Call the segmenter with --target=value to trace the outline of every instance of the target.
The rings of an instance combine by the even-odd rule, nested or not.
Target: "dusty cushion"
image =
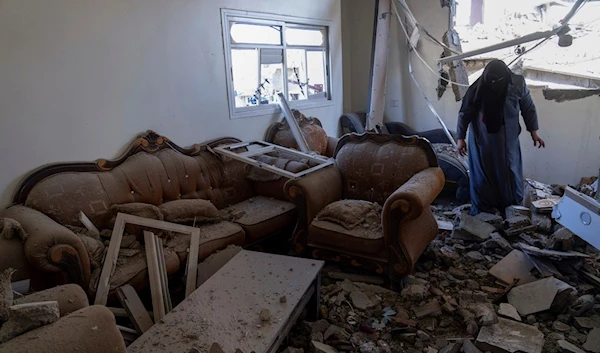
[[[88,306],[88,298],[84,290],[78,284],[67,284],[48,289],[28,295],[24,297],[14,300],[14,305],[48,301],[57,301],[59,306],[60,316],[62,317],[80,309]]]
[[[381,206],[376,203],[362,200],[340,200],[327,205],[317,216],[317,220],[324,221],[328,221],[342,226],[346,229],[351,230],[360,226],[365,229],[380,227],[381,211]]]
[[[273,199],[262,196],[257,196],[221,210],[221,214],[223,218],[240,225],[246,234],[246,243],[263,238],[276,232],[292,224],[296,221],[296,206],[290,202]]]
[[[151,204],[137,202],[133,203],[117,204],[111,206],[111,210],[115,216],[119,213],[123,213],[145,218],[159,220],[163,220],[163,216],[160,210],[155,206]],[[144,227],[131,224],[127,224],[125,227],[125,233],[134,235],[140,240],[143,235]],[[163,234],[171,235],[167,232],[161,232],[160,237]],[[114,220],[110,223],[114,224]]]
[[[135,203],[117,204],[111,206],[111,210],[113,211],[115,215],[118,213],[123,213],[137,216],[145,218],[163,220],[163,216],[159,208],[153,205],[145,203],[139,203]]]
[[[238,224],[224,221],[213,223],[199,226],[201,239],[200,239],[198,260],[201,261],[216,251],[220,250],[232,244],[239,245],[243,245],[245,237],[244,231]],[[191,235],[187,234],[177,234],[167,242],[167,247],[174,250],[179,257],[181,263],[186,263],[186,259],[188,254],[187,249],[189,248]]]
[[[218,220],[220,215],[218,210],[210,201],[202,199],[184,199],[180,200],[176,200],[164,203],[158,207],[164,216],[164,220],[168,222],[179,223],[190,223],[196,221],[197,224],[202,222]]]
[[[359,227],[349,230],[338,224],[327,221],[313,220],[308,233],[308,242],[310,246],[328,249],[333,249],[338,252],[343,252],[351,254],[364,255],[375,258],[383,259],[387,258],[383,233],[380,227],[378,228],[371,227],[367,228]]]

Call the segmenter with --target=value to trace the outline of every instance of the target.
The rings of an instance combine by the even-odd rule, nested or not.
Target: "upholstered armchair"
[[[338,140],[336,137],[328,136],[319,119],[313,117],[308,118],[296,109],[292,111],[305,138],[307,143],[311,150],[323,156],[332,157]],[[265,141],[278,145],[294,149],[298,149],[297,143],[286,120],[270,125],[265,134]]]
[[[381,274],[387,274],[392,285],[412,272],[415,263],[420,255],[437,234],[437,225],[429,206],[441,191],[444,184],[444,175],[438,165],[435,153],[427,140],[421,138],[366,133],[361,135],[353,134],[346,135],[339,140],[334,155],[335,165],[310,174],[300,179],[288,181],[285,185],[286,196],[297,205],[299,210],[299,222],[294,235],[297,252],[311,253],[313,257],[369,269]]]

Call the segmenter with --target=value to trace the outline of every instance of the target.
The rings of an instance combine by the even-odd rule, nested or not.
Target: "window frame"
[[[284,73],[283,78],[283,88],[285,96],[288,97],[287,66],[287,49],[299,49],[307,51],[325,52],[324,69],[326,98],[309,99],[309,95],[305,100],[288,101],[291,108],[296,109],[302,109],[329,106],[333,105],[331,61],[330,41],[332,21],[296,17],[226,9],[221,10],[222,33],[225,58],[226,82],[230,119],[235,119],[280,113],[281,109],[278,104],[271,104],[243,107],[236,107],[233,78],[232,49],[282,49],[283,56],[282,63]],[[281,45],[265,44],[250,44],[232,43],[230,28],[232,22],[252,24],[281,26]],[[321,26],[324,30],[323,46],[288,45],[286,41],[286,28],[306,28],[313,29]],[[258,74],[260,79],[261,66],[259,50],[259,69]]]

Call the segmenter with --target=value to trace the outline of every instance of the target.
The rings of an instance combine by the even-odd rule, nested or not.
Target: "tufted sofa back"
[[[366,133],[361,135],[351,134],[343,136],[338,143],[335,154],[336,164],[342,175],[343,198],[376,202],[383,206],[387,198],[398,188],[410,179],[415,174],[427,168],[438,166],[436,156],[431,146],[427,140],[416,137],[406,137],[399,135],[387,135]]]
[[[195,156],[188,156],[172,149],[163,149],[155,153],[139,152],[129,157],[123,162],[109,171],[79,172],[65,172],[49,176],[34,185],[25,200],[25,205],[42,212],[61,224],[70,225],[79,225],[78,214],[82,210],[99,229],[110,227],[113,214],[110,208],[115,204],[138,202],[156,205],[173,200],[202,198],[209,200],[219,209],[242,201],[254,196],[252,185],[245,177],[245,165],[236,161],[223,161],[206,149]]]

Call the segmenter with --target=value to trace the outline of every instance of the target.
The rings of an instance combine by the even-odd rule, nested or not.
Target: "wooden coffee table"
[[[209,352],[212,343],[218,343],[225,353],[235,353],[237,349],[244,353],[260,353],[275,352],[280,344],[296,321],[302,310],[307,306],[309,317],[314,320],[318,319],[320,290],[320,271],[325,263],[321,261],[269,254],[243,250],[168,314],[128,347],[128,353],[150,353],[154,352],[199,353]]]

